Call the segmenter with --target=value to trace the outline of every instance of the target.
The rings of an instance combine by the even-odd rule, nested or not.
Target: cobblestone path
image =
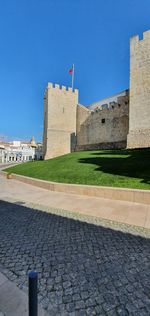
[[[51,316],[63,315],[76,316],[81,315],[85,316],[100,315],[114,316],[119,315],[123,316],[128,315],[140,316],[150,315],[150,239],[121,232],[111,229],[79,221],[40,211],[15,204],[2,201],[0,203],[0,262],[1,266],[9,271],[8,277],[18,284],[19,287],[27,285],[27,272],[33,269],[37,270],[39,274],[39,299],[43,306]]]

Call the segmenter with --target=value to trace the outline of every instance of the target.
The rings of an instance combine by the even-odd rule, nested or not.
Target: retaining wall
[[[12,179],[18,180],[22,182],[49,190],[54,191],[62,192],[72,194],[83,195],[99,197],[116,200],[121,200],[140,203],[145,204],[150,204],[150,190],[144,190],[132,189],[108,187],[97,186],[83,185],[73,184],[59,183],[41,180],[15,174],[12,174]],[[2,171],[1,174],[6,177],[7,173]]]

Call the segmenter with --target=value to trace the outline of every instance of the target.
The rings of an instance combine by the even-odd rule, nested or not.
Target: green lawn
[[[82,184],[98,185],[103,186],[122,187],[133,188],[150,189],[150,149],[144,149],[140,150],[109,150],[91,151],[77,152],[55,158],[45,161],[38,161],[25,163],[5,169],[6,171],[27,176],[51,181],[60,182]]]

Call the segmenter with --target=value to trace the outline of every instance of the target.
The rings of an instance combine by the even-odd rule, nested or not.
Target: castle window
[[[121,104],[118,104],[118,107],[121,107]]]
[[[105,119],[104,118],[101,120],[102,124],[106,123],[105,122]]]
[[[128,103],[126,100],[125,102],[126,106]]]

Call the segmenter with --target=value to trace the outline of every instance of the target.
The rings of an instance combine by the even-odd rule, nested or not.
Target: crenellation
[[[78,89],[74,89],[74,92],[77,96],[78,94]]]
[[[130,39],[130,45],[134,45],[138,43],[139,43],[140,39],[138,35],[134,35],[136,36],[132,36]]]
[[[48,89],[53,88],[53,83],[51,83],[49,82],[47,87]]]
[[[66,86],[62,85],[62,88],[61,86],[62,91],[66,91],[67,90]]]
[[[56,89],[60,89],[60,85],[59,84],[55,84],[54,87]]]
[[[144,32],[143,35],[143,39],[147,41],[148,40],[150,40],[150,30],[148,30]]]
[[[62,91],[69,92],[70,94],[70,92],[75,94],[78,95],[78,89],[71,90],[73,89],[71,87],[63,86],[65,85],[60,86],[59,84],[56,84],[49,82],[47,88],[45,90],[45,95],[48,88],[49,89],[54,89]]]

